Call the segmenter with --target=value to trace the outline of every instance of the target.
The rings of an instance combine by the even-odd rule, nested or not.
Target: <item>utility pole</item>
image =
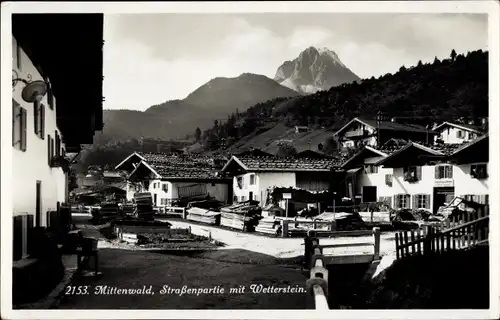
[[[380,124],[382,120],[382,112],[378,110],[376,119],[377,123],[377,146],[379,147],[381,146],[380,135]]]

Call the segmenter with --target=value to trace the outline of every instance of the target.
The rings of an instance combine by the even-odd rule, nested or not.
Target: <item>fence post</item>
[[[375,227],[373,228],[374,244],[374,260],[379,260],[380,258],[380,229],[379,227]]]
[[[282,220],[282,237],[288,237],[288,225],[289,221],[287,220]]]
[[[433,230],[431,226],[426,226],[427,231],[426,233],[426,237],[424,243],[424,252],[422,252],[426,255],[431,253],[432,251],[432,244],[433,234]]]

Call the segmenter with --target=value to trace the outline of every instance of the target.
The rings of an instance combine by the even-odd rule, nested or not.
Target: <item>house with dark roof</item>
[[[384,202],[390,207],[392,203],[393,190],[392,186],[393,178],[393,168],[385,168],[381,165],[375,164],[397,150],[396,147],[381,149],[373,148],[375,147],[366,146],[344,162],[342,167],[347,173],[345,179],[345,190],[344,195],[361,203]]]
[[[225,203],[230,199],[230,187],[231,179],[226,178],[219,173],[224,162],[222,158],[216,158],[197,155],[188,155],[152,153],[135,153],[130,155],[114,168],[118,170],[124,170],[128,172],[127,183],[127,199],[131,200],[136,192],[150,192],[153,197],[153,202],[157,207],[170,206],[175,200],[196,197],[210,197]]]
[[[424,142],[430,142],[434,141],[435,132],[423,126],[412,124],[404,124],[393,121],[379,121],[371,119],[354,118],[333,134],[344,148],[349,148],[366,145],[371,146],[382,146],[384,143],[392,138]]]
[[[433,131],[438,132],[434,139],[435,142],[441,142],[447,144],[453,144],[466,142],[471,141],[477,138],[485,133],[485,131],[482,127],[469,124],[454,123],[446,121],[434,127]]]
[[[392,203],[393,208],[421,209],[436,212],[439,207],[451,201],[455,196],[474,195],[479,195],[483,202],[487,202],[488,186],[487,172],[488,152],[488,136],[486,135],[468,143],[436,145],[430,145],[426,146],[415,142],[410,142],[405,146],[374,163],[375,165],[393,169],[392,192],[393,196]]]
[[[243,201],[252,200],[259,201],[261,206],[265,205],[269,195],[269,190],[274,187],[295,188],[315,192],[330,190],[335,180],[339,181],[344,174],[340,168],[341,161],[331,158],[320,159],[306,158],[268,156],[264,157],[250,157],[252,156],[240,157],[232,156],[222,169],[224,175],[231,177],[234,200],[239,202]]]

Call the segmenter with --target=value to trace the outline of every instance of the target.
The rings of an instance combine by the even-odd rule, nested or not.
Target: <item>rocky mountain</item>
[[[105,143],[111,140],[118,140],[144,137],[148,138],[171,139],[181,138],[188,134],[193,134],[197,127],[204,129],[212,126],[215,120],[226,120],[229,115],[237,110],[242,113],[248,108],[258,103],[279,97],[291,97],[299,95],[296,91],[283,86],[271,79],[261,75],[246,73],[234,78],[227,78],[219,77],[211,80],[194,91],[183,100],[172,100],[152,106],[143,112],[130,110],[104,110],[104,117],[105,126],[102,133],[95,139],[97,143]]]
[[[292,61],[285,61],[277,70],[274,80],[284,86],[294,90],[302,94],[309,94],[321,90],[327,90],[335,86],[360,80],[360,78],[341,62],[337,54],[333,51],[326,48],[322,48],[318,49],[311,46],[299,54],[297,58]]]

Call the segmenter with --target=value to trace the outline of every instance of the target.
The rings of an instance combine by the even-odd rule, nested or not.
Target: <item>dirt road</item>
[[[172,224],[174,228],[186,228],[191,227],[191,232],[198,235],[208,236],[209,231],[213,239],[220,241],[227,245],[221,249],[242,249],[256,252],[280,258],[290,258],[299,256],[304,254],[303,238],[276,238],[261,236],[249,233],[225,230],[217,227],[205,226],[177,220],[169,219],[158,219],[156,220],[168,221]],[[365,247],[350,247],[329,249],[325,249],[324,253],[329,254],[333,253],[338,255],[353,254],[366,254],[373,253],[373,247],[369,246]],[[394,241],[394,233],[383,233],[381,236],[380,250],[382,255],[393,253],[395,248]],[[347,243],[362,242],[369,242],[373,240],[372,236],[364,237],[335,238],[331,239],[321,239],[321,244]]]

